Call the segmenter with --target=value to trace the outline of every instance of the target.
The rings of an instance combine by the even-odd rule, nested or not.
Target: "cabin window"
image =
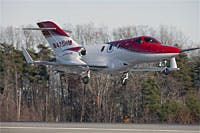
[[[104,46],[101,48],[101,52],[103,52],[105,48],[105,46]]]
[[[139,39],[138,37],[135,41],[140,44],[144,43],[143,42],[142,38],[140,37]]]
[[[120,48],[120,44],[117,44],[117,48]]]
[[[112,50],[112,45],[110,45],[109,50],[109,51]]]

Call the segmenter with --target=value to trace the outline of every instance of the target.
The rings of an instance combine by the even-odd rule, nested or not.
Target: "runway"
[[[200,127],[197,125],[176,125],[156,124],[112,124],[92,123],[53,123],[33,122],[1,122],[0,125],[0,133],[41,133],[39,132],[46,133],[200,133]]]

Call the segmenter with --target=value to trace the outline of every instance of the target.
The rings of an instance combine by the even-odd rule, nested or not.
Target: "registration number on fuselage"
[[[52,44],[54,48],[60,48],[61,47],[68,46],[72,45],[72,40],[63,40]]]

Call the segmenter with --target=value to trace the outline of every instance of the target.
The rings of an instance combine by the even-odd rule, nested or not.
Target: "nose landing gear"
[[[126,85],[127,84],[128,76],[129,78],[129,73],[128,72],[124,72],[121,79],[122,85]]]

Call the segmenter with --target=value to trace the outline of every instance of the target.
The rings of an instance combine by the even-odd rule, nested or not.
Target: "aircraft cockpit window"
[[[105,47],[104,45],[101,49],[101,52],[103,52]]]
[[[156,41],[156,40],[152,38],[147,37],[143,39],[145,40],[143,41],[150,43],[158,43],[158,41]]]
[[[117,44],[117,48],[120,48],[120,44]]]
[[[135,41],[140,44],[144,43],[143,42],[142,38],[137,38]]]
[[[110,45],[109,50],[112,50],[112,45]]]

